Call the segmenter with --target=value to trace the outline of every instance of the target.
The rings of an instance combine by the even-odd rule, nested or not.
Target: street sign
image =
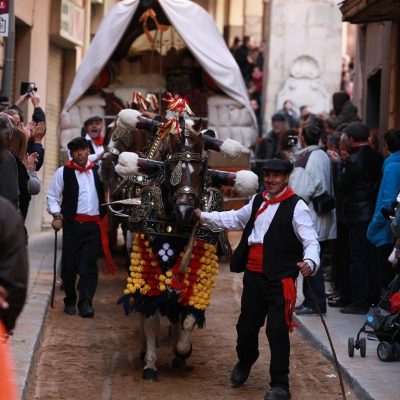
[[[9,27],[9,0],[0,0],[0,36],[5,37],[9,36],[8,35]]]

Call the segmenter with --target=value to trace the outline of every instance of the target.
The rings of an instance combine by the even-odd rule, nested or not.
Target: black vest
[[[298,239],[294,231],[292,223],[294,210],[298,201],[301,200],[299,196],[295,195],[281,202],[265,235],[263,241],[263,273],[271,280],[277,280],[289,277],[297,277],[298,273],[297,263],[303,259],[303,248],[302,244]],[[253,229],[255,220],[255,215],[263,202],[262,195],[258,193],[254,200],[251,216],[244,229],[241,240],[231,259],[230,268],[231,272],[241,272],[245,271],[247,263],[249,250],[248,239]]]
[[[79,185],[75,174],[75,170],[64,166],[63,175],[64,187],[62,195],[61,212],[65,219],[73,220],[77,212],[78,199],[79,193]],[[92,169],[93,172],[95,185],[99,201],[99,213],[102,218],[106,213],[106,208],[100,205],[105,203],[103,183],[99,179],[98,171],[99,167],[95,165]]]

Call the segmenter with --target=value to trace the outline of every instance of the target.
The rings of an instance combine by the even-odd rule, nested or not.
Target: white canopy
[[[256,118],[249,101],[246,89],[240,70],[211,17],[202,7],[189,0],[157,0],[171,23],[185,42],[190,51],[204,69],[215,81],[225,93],[248,109],[256,128],[257,124]],[[121,40],[139,5],[139,0],[123,0],[116,4],[105,17],[101,23],[91,44],[78,69],[69,94],[64,105],[62,112],[67,112],[80,98],[90,86],[106,64]]]

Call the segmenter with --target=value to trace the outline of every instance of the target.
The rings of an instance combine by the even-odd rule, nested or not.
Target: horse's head
[[[199,206],[199,202],[204,184],[204,180],[206,165],[203,155],[204,144],[202,135],[199,131],[199,125],[201,125],[201,121],[191,126],[186,126],[179,135],[170,133],[169,138],[168,153],[165,160],[165,178],[170,189],[171,199],[174,205],[174,212],[176,219],[180,222],[188,223],[192,220],[194,209]]]

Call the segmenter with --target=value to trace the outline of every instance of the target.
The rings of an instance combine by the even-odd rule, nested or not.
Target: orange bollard
[[[8,335],[2,323],[0,321],[0,400],[17,400],[15,382],[13,370],[13,365],[11,355],[10,347],[8,341]]]

